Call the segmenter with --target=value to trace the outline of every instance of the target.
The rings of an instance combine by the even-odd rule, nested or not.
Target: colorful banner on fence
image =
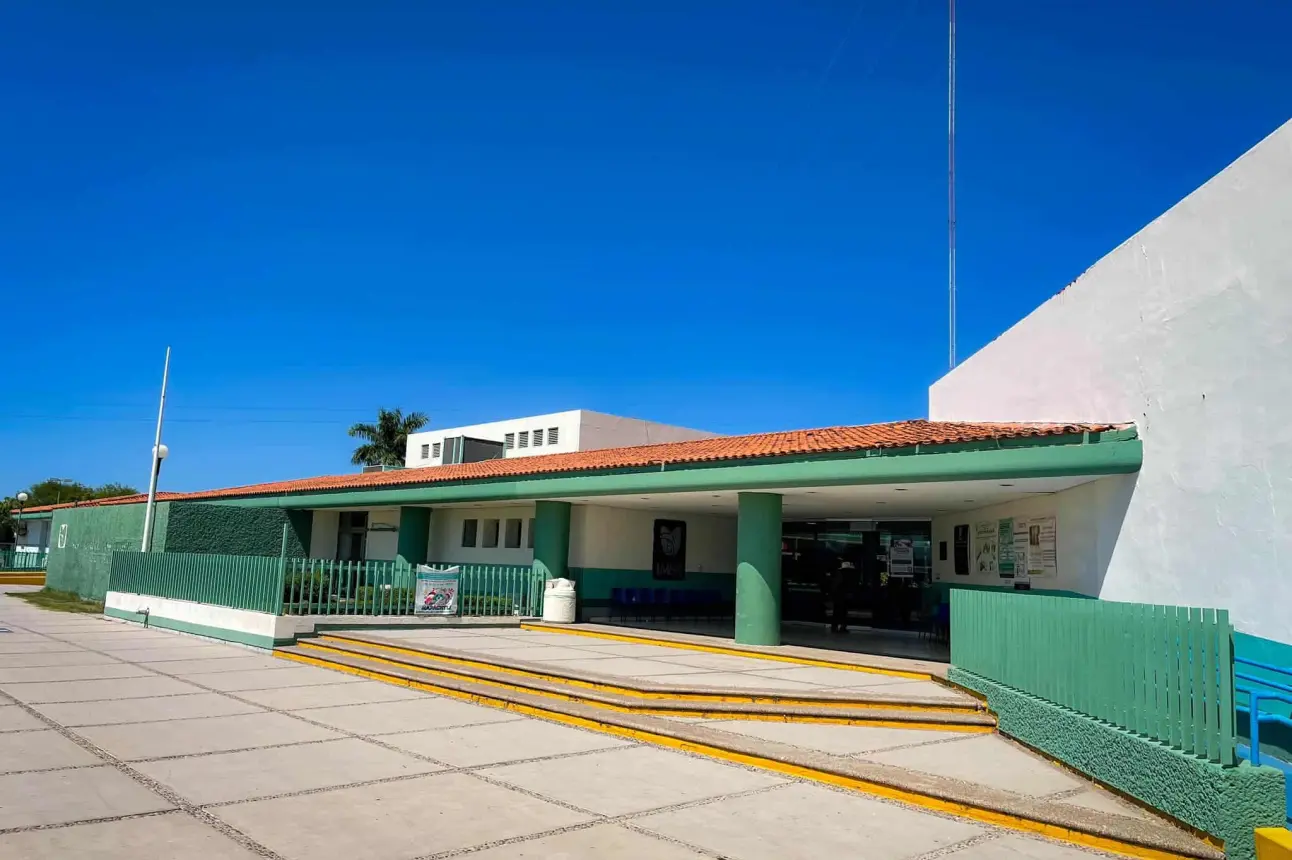
[[[416,569],[416,581],[414,614],[421,615],[456,616],[459,612],[460,567],[436,569],[420,564]]]

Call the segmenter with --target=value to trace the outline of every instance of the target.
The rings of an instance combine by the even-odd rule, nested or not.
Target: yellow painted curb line
[[[637,644],[642,644],[772,661],[898,677],[916,680],[936,681],[932,674],[901,670],[880,668],[827,660],[748,651],[722,646],[706,645],[622,634],[566,628],[557,628],[521,623],[520,629],[536,632],[545,632],[605,639]]]
[[[486,661],[443,656],[424,651],[392,645],[379,644],[356,638],[325,634],[319,639],[361,644],[367,647],[404,655],[524,677],[585,689],[646,699],[667,699],[684,701],[787,705],[822,707],[864,708],[879,710],[899,709],[935,713],[983,713],[976,705],[945,705],[863,702],[825,702],[787,695],[779,696],[685,692],[651,692],[638,690],[630,687],[571,679],[553,674],[496,665]],[[319,647],[304,639],[296,643],[303,647]]]
[[[1277,827],[1259,828],[1254,830],[1257,860],[1292,860],[1292,832],[1285,828]]]
[[[298,647],[326,654],[334,654],[419,672],[434,676],[470,682],[537,696],[576,703],[613,712],[650,716],[659,716],[843,725],[970,733],[993,733],[996,727],[989,725],[946,724],[937,722],[908,721],[852,716],[831,717],[827,716],[787,714],[760,714],[716,712],[695,708],[649,707],[633,707],[590,701],[576,695],[549,691],[541,691],[497,681],[474,678],[445,670],[415,666],[397,661],[299,642]],[[900,706],[895,705],[887,710],[903,710]]]
[[[599,721],[546,710],[539,708],[337,664],[303,655],[274,651],[277,657],[450,697],[485,706],[496,708],[721,760],[771,771],[811,781],[829,784],[1010,829],[1039,834],[1055,840],[1084,846],[1143,860],[1188,860],[1187,855],[1137,845],[992,810],[937,798],[911,791],[864,780],[801,767],[772,759],[754,756],[681,740],[660,734],[617,726]]]
[[[0,585],[45,585],[45,574],[0,574]]]

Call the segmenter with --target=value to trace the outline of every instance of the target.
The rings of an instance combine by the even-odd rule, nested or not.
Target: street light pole
[[[168,380],[169,363],[171,348],[167,346],[153,451],[149,487],[146,505],[141,551],[147,552],[151,549],[152,535],[152,527],[156,498],[156,492],[161,463],[168,453],[167,448],[161,442],[165,403]]]

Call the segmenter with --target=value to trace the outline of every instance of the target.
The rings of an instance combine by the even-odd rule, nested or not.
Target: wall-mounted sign
[[[998,519],[998,530],[997,539],[999,556],[998,561],[998,569],[1000,578],[1014,578],[1016,571],[1015,535],[1013,518]]]
[[[391,523],[371,523],[367,528],[367,532],[398,532],[398,525]]]
[[[975,524],[974,531],[974,571],[979,575],[994,576],[998,573],[999,550],[998,538],[999,534],[999,527],[997,521],[982,521]]]
[[[1055,516],[1031,518],[1027,522],[1027,572],[1029,577],[1057,577],[1057,522]]]
[[[64,523],[60,525],[57,543],[58,548],[62,549],[66,548],[67,542],[68,523]]]
[[[970,555],[969,540],[970,542],[969,524],[963,524],[954,526],[954,574],[959,575],[969,575],[970,571],[969,559]]]
[[[685,521],[656,519],[654,523],[653,530],[652,571],[653,578],[663,580],[684,580],[686,567],[686,525]]]
[[[889,547],[888,558],[888,569],[890,577],[907,578],[914,576],[914,546],[913,539],[908,537],[893,537]]]
[[[424,565],[417,565],[416,576],[414,613],[418,615],[457,616],[459,607],[458,596],[460,584],[460,568],[435,569]]]

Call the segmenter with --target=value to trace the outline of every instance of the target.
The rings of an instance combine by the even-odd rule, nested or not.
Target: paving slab
[[[212,717],[261,712],[260,708],[214,693],[200,692],[188,695],[136,698],[107,701],[38,704],[31,707],[64,726],[71,727],[190,719],[198,717]]]
[[[499,723],[387,735],[380,738],[384,743],[443,762],[455,767],[470,767],[629,746],[631,742],[600,733],[577,729],[538,719],[523,719]]]
[[[304,666],[280,659],[277,667],[273,668],[231,673],[225,672],[213,672],[185,675],[186,680],[218,691],[231,692],[262,689],[279,689],[287,687],[332,684],[342,685],[362,681],[359,677],[326,669],[309,666]]]
[[[557,671],[566,669],[583,672],[590,672],[608,676],[619,676],[633,678],[643,678],[656,676],[690,674],[703,674],[706,670],[642,658],[607,655],[599,657],[585,654],[579,657],[552,662],[552,668]],[[518,655],[514,658],[535,662],[535,657]]]
[[[0,636],[0,654],[11,654],[63,652],[68,652],[82,650],[76,646],[55,641],[41,642],[7,642]]]
[[[900,682],[923,689],[930,687],[941,687],[930,681],[924,681],[874,673],[814,666],[801,666],[771,665],[766,664],[752,673],[766,678],[797,681],[826,687],[847,689],[885,685]]]
[[[744,720],[706,721],[705,726],[728,732],[775,742],[790,744],[835,755],[851,755],[903,746],[945,741],[954,742],[979,736],[967,733],[879,727]],[[944,754],[954,755],[954,751],[948,747]]]
[[[359,739],[345,738],[334,741],[137,763],[138,770],[173,788],[178,794],[199,805],[246,800],[432,772],[443,770],[441,766],[383,748]]]
[[[690,653],[683,651],[673,650],[672,654],[661,654],[651,658],[657,661],[677,665],[703,669],[711,671],[734,672],[760,672],[773,671],[786,664],[755,658],[718,654]]]
[[[568,661],[598,659],[599,655],[589,653],[580,649],[569,647],[541,645],[519,645],[513,641],[502,647],[478,647],[473,645],[466,649],[487,658],[493,657],[510,660],[524,660],[532,662]]]
[[[226,656],[194,659],[180,659],[148,663],[149,670],[157,672],[185,677],[194,674],[277,668],[284,661],[268,656],[231,654]]]
[[[77,733],[118,758],[133,761],[170,756],[188,755],[326,740],[339,737],[335,732],[309,724],[285,715],[267,712],[164,722],[137,723],[78,727]]]
[[[117,659],[130,662],[143,663],[173,661],[177,659],[191,659],[214,658],[229,656],[244,656],[257,653],[248,649],[233,648],[229,646],[206,644],[204,640],[194,639],[189,642],[198,644],[186,644],[178,648],[169,646],[163,647],[142,647],[136,646],[111,649],[103,648],[99,650]]]
[[[154,674],[145,669],[125,663],[115,662],[96,665],[21,667],[0,667],[0,684],[48,681],[47,682],[145,677]]]
[[[998,838],[974,844],[943,856],[957,860],[1089,860],[1093,857],[1109,857],[1102,852],[1087,850],[1073,846],[1015,834],[1006,834]]]
[[[1156,820],[1156,816],[1139,806],[1122,799],[1110,792],[1093,785],[1089,790],[1073,796],[1059,799],[1055,802],[1069,805],[1078,806],[1110,814],[1147,820]]]
[[[46,728],[45,724],[28,713],[22,707],[15,705],[2,705],[0,709],[0,732],[19,732]]]
[[[633,747],[567,758],[489,768],[480,772],[489,777],[602,815],[618,815],[641,812],[666,806],[776,785],[786,781],[772,775],[652,747]]]
[[[435,728],[504,722],[522,718],[512,712],[465,703],[452,699],[429,695],[415,700],[398,701],[314,709],[300,715],[314,722],[362,735],[378,735]]]
[[[10,860],[60,860],[64,858],[79,860],[139,860],[144,857],[162,860],[188,860],[195,857],[204,860],[258,860],[259,856],[212,828],[183,812],[165,814],[125,820],[82,824],[57,828],[0,835],[0,856]]]
[[[28,703],[72,702],[174,695],[203,692],[198,688],[177,680],[158,676],[99,680],[52,682],[32,682],[0,684],[0,688],[17,700]]]
[[[590,817],[529,796],[492,785],[467,774],[450,773],[381,784],[332,790],[315,794],[257,801],[215,808],[212,813],[289,860],[406,860],[424,855],[464,849],[500,840],[540,833],[585,822]]]
[[[788,858],[864,857],[868,860],[901,860],[925,854],[983,834],[984,829],[969,823],[940,817],[855,794],[810,785],[793,784],[768,793],[717,802],[635,819],[635,827],[685,842],[731,860],[784,860]]]
[[[672,660],[672,658],[689,656],[694,658],[715,657],[723,657],[727,655],[713,654],[625,642],[618,642],[564,635],[561,637],[567,640],[582,639],[585,644],[574,646],[590,654],[604,654],[631,657],[646,657],[651,659]],[[767,661],[758,661],[758,665],[765,665]],[[745,658],[731,657],[737,660]]]
[[[469,855],[472,860],[710,860],[712,855],[702,854],[682,846],[614,824],[604,824],[482,850]]]
[[[940,744],[868,753],[860,756],[866,760],[948,777],[1034,797],[1082,787],[1088,785],[1057,766],[997,735],[978,735],[949,746]]]
[[[87,651],[66,651],[62,652],[41,652],[6,654],[0,654],[0,667],[12,668],[50,666],[80,666],[117,664],[119,661],[112,657]]]
[[[113,768],[105,766],[100,768],[85,768],[22,774],[0,775],[0,830],[122,816],[171,809],[171,805],[161,797]]]
[[[693,686],[789,691],[822,691],[821,686],[789,680],[773,679],[744,673],[706,672],[699,670],[693,670],[688,674],[655,675],[649,678],[654,683]]]
[[[8,773],[94,765],[102,763],[100,759],[52,729],[37,731],[0,734],[0,773]]]
[[[361,680],[354,683],[291,687],[272,689],[240,691],[238,697],[275,709],[290,711],[424,698],[427,694],[416,690],[376,681]]]

